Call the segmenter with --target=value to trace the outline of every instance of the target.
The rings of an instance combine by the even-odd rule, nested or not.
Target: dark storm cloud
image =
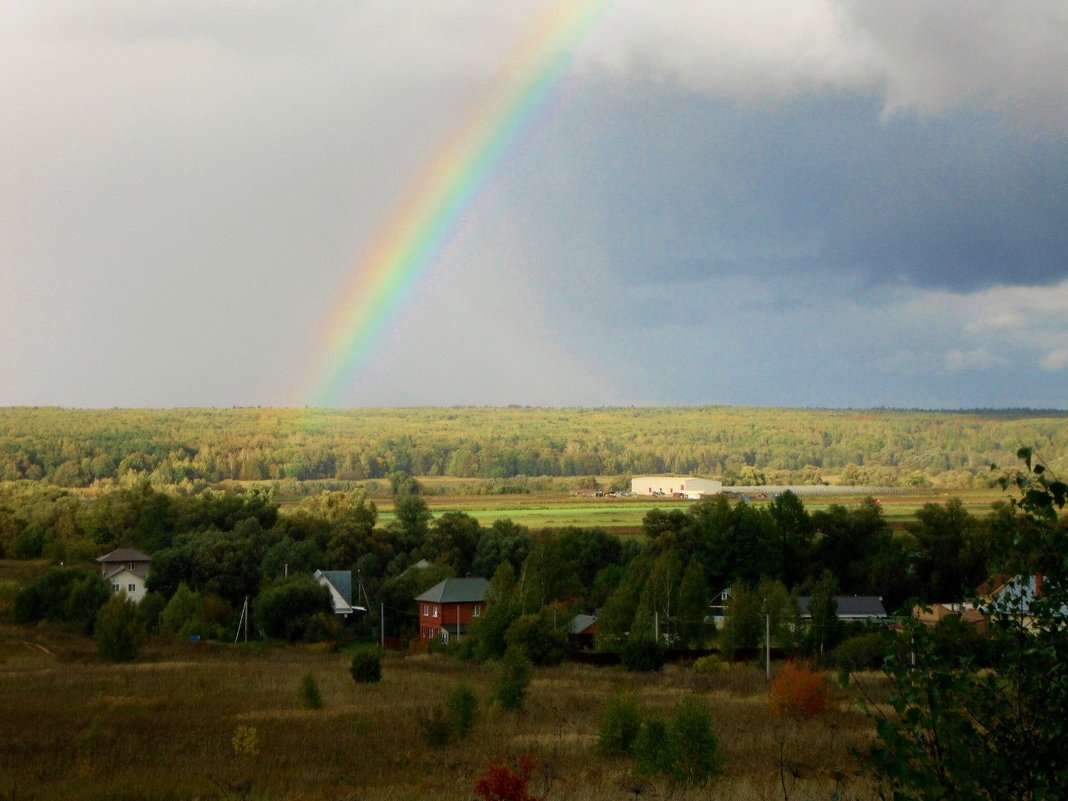
[[[360,404],[721,402],[826,405],[1062,405],[1068,365],[1068,203],[1068,5],[1050,0],[988,4],[822,0],[617,0],[594,24],[545,106],[534,112],[392,319],[344,402]],[[302,379],[367,249],[454,134],[464,128],[549,3],[544,0],[411,4],[380,0],[221,4],[213,0],[101,1],[88,6],[43,0],[14,4],[0,29],[0,96],[6,112],[0,143],[0,403],[91,405],[303,404]]]
[[[1068,141],[1035,137],[986,114],[958,111],[934,119],[905,115],[882,119],[878,102],[846,93],[826,96],[803,103],[756,105],[704,98],[682,90],[658,89],[592,115],[600,122],[573,145],[583,181],[612,203],[597,214],[613,259],[628,275],[652,281],[685,281],[743,271],[761,275],[816,269],[863,276],[869,284],[898,283],[962,291],[1002,284],[1050,284],[1068,275]]]

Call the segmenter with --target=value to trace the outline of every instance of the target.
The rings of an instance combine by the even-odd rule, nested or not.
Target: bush
[[[320,611],[311,616],[308,620],[303,639],[309,643],[318,643],[329,642],[336,643],[342,634],[342,626],[334,612],[326,612]]]
[[[841,643],[834,649],[833,656],[836,667],[840,670],[849,671],[880,668],[886,656],[887,650],[885,637],[880,632],[873,632],[853,637]]]
[[[521,649],[509,648],[501,662],[493,693],[493,701],[503,709],[511,711],[518,711],[522,709],[533,672],[533,667]]]
[[[304,676],[301,683],[299,693],[301,702],[303,707],[309,709],[321,709],[323,706],[323,701],[317,681],[312,673],[308,672]]]
[[[238,724],[231,739],[231,745],[233,753],[236,757],[256,757],[259,752],[259,744],[258,731],[255,726],[239,725]]]
[[[685,699],[677,708],[670,722],[656,719],[647,722],[640,730],[633,743],[636,772],[649,775],[663,775],[681,784],[695,785],[704,783],[721,769],[722,759],[719,743],[713,729],[711,713],[706,703],[695,697]]]
[[[150,633],[159,633],[160,617],[167,604],[167,600],[161,593],[155,592],[148,592],[139,604],[139,615],[146,626],[146,630]]]
[[[631,754],[634,741],[641,729],[642,724],[641,713],[636,696],[632,693],[617,693],[606,701],[599,717],[597,750],[602,754],[608,756],[627,756]]]
[[[462,739],[468,735],[473,728],[478,716],[478,699],[473,689],[467,683],[460,683],[450,694],[447,701],[447,707],[452,726],[458,738]]]
[[[562,663],[567,654],[568,638],[564,630],[554,627],[552,611],[544,608],[540,613],[524,615],[518,618],[510,625],[505,634],[505,639],[509,647],[521,648],[532,663],[537,666],[548,666]]]
[[[692,672],[700,674],[710,674],[722,671],[725,665],[722,659],[714,655],[709,655],[696,659],[690,668]]]
[[[85,635],[92,636],[96,617],[99,610],[109,599],[112,593],[103,579],[98,575],[88,575],[70,584],[65,607],[64,619],[69,622],[78,624]]]
[[[376,651],[370,650],[361,650],[354,654],[350,668],[351,673],[355,682],[368,684],[380,682],[382,676],[382,668],[380,655]]]
[[[130,661],[136,658],[145,635],[144,625],[138,615],[137,606],[122,593],[115,593],[98,611],[95,622],[95,637],[101,657],[109,661]]]
[[[624,668],[629,671],[636,672],[657,672],[663,669],[666,659],[666,652],[664,646],[652,638],[642,637],[630,638],[624,643],[621,653],[621,661]]]
[[[475,786],[475,794],[484,801],[541,801],[526,788],[536,765],[534,758],[528,755],[521,758],[516,766],[490,762],[485,772],[478,779]]]
[[[192,621],[200,619],[201,601],[199,594],[192,591],[185,582],[181,582],[160,613],[159,626],[161,632],[167,634],[179,634]]]
[[[69,609],[69,599],[74,586],[84,581],[88,577],[80,571],[72,568],[53,568],[33,584],[21,591],[14,601],[13,614],[16,623],[30,623],[45,619],[52,621],[66,621]]]
[[[721,757],[719,743],[713,728],[711,712],[705,703],[696,698],[687,698],[680,704],[671,723],[669,734],[672,756],[670,776],[682,784],[700,784],[719,771],[721,764]]]
[[[431,708],[419,718],[419,725],[425,744],[429,747],[440,747],[446,745],[453,739],[454,731],[453,723],[449,719],[441,705],[437,705]]]
[[[777,714],[798,717],[811,717],[824,713],[829,705],[829,687],[820,675],[809,666],[787,663],[773,681],[770,688],[769,698],[772,708]]]
[[[328,590],[309,576],[293,576],[276,582],[258,595],[254,603],[254,618],[257,626],[265,635],[295,641],[305,639],[312,617],[321,612],[331,614],[333,610]]]
[[[650,775],[667,775],[671,768],[671,755],[667,724],[661,719],[652,719],[644,723],[632,743],[632,751],[635,761],[635,769],[639,774]]]

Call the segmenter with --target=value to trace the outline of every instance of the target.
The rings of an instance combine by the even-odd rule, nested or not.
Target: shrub
[[[635,769],[638,773],[648,775],[665,775],[669,773],[671,765],[671,754],[668,733],[668,725],[661,719],[653,719],[645,722],[637,734],[632,744],[632,751],[635,761]]]
[[[380,655],[376,651],[364,649],[354,654],[350,668],[354,680],[358,683],[378,683],[382,677],[382,668]]]
[[[657,672],[663,669],[666,659],[666,652],[664,646],[652,638],[644,637],[629,638],[624,644],[621,653],[621,661],[624,668],[629,671],[636,672]]]
[[[772,708],[777,714],[799,717],[811,717],[824,713],[829,705],[829,689],[827,684],[819,674],[809,666],[787,663],[772,682],[769,695]]]
[[[670,724],[669,741],[671,748],[671,766],[669,775],[678,782],[685,784],[700,784],[719,771],[721,764],[720,746],[713,728],[711,712],[705,703],[692,697],[683,700]]]
[[[694,785],[703,783],[720,771],[722,762],[721,749],[713,728],[711,713],[706,704],[695,696],[684,700],[676,709],[670,722],[654,719],[644,724],[634,741],[632,750],[635,758],[635,771],[649,775],[663,775],[681,784]]]
[[[257,596],[254,605],[254,619],[258,628],[267,636],[296,641],[305,638],[311,618],[319,612],[332,613],[329,591],[310,576],[292,576],[277,581]]]
[[[885,637],[880,632],[873,632],[853,637],[841,643],[834,649],[833,656],[837,668],[842,671],[869,669],[876,669],[882,666],[887,650]]]
[[[14,601],[13,613],[16,623],[30,623],[45,619],[52,621],[66,621],[69,610],[69,599],[74,586],[88,579],[81,571],[71,568],[54,568],[34,583],[21,591]],[[93,577],[97,582],[104,583],[97,577]]]
[[[312,673],[308,672],[304,676],[301,683],[299,693],[300,699],[303,707],[309,709],[320,709],[324,706],[320,690],[317,681]]]
[[[690,668],[693,672],[701,674],[710,674],[718,672],[724,669],[725,665],[722,659],[714,655],[709,655],[696,659]]]
[[[79,624],[84,634],[91,636],[94,628],[96,616],[99,610],[109,599],[112,594],[108,586],[99,575],[88,575],[70,584],[65,607],[64,617],[66,621]]]
[[[167,604],[166,598],[160,592],[148,592],[140,602],[138,612],[149,633],[158,633],[160,625],[160,617]]]
[[[181,582],[160,613],[159,626],[161,632],[167,634],[180,634],[190,621],[200,620],[201,600],[199,594],[192,591],[185,582]]]
[[[453,729],[458,737],[462,739],[468,735],[474,726],[478,716],[478,699],[473,689],[467,683],[460,683],[450,694],[447,701],[447,708]]]
[[[449,719],[441,705],[437,705],[431,708],[419,718],[419,725],[425,744],[429,747],[440,747],[446,745],[453,739],[454,729],[453,723]]]
[[[115,593],[98,611],[95,622],[95,637],[101,657],[109,661],[130,661],[136,658],[145,635],[144,625],[138,616],[137,605],[128,599],[121,593]]]
[[[503,709],[511,711],[518,711],[522,709],[533,672],[533,668],[523,651],[515,648],[509,648],[501,662],[493,693],[493,701]]]
[[[29,528],[15,536],[11,543],[11,556],[17,559],[33,559],[42,556],[45,544],[45,536],[39,529]]]
[[[336,643],[341,636],[342,632],[341,624],[333,612],[320,611],[314,614],[308,619],[303,638],[305,642],[313,643],[330,642]]]
[[[517,765],[512,765],[490,762],[485,772],[478,779],[475,786],[475,794],[484,801],[541,801],[538,797],[529,791],[527,786],[537,762],[528,755],[520,758]]]
[[[634,741],[642,726],[641,713],[636,696],[632,693],[617,693],[606,701],[599,717],[597,750],[607,756],[627,756],[631,754]]]
[[[257,756],[259,751],[258,732],[255,726],[238,725],[235,730],[231,740],[232,751],[236,757],[253,757]]]
[[[540,613],[524,615],[512,622],[505,634],[505,639],[509,647],[521,648],[532,663],[537,666],[559,665],[567,655],[568,639],[564,630],[554,627],[552,611],[544,608]]]

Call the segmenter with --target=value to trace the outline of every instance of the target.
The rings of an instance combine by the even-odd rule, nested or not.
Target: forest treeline
[[[156,483],[280,480],[370,480],[401,472],[413,475],[492,479],[676,473],[722,478],[726,484],[818,483],[831,476],[839,483],[856,485],[973,487],[990,485],[990,464],[1010,462],[1020,443],[1029,443],[1053,470],[1067,466],[1068,412],[1024,410],[927,411],[789,409],[714,407],[562,409],[545,408],[269,409],[83,410],[52,408],[0,408],[0,480],[37,480],[63,487],[79,487],[144,475]]]
[[[703,644],[716,635],[706,624],[707,606],[718,590],[732,585],[739,605],[750,591],[786,599],[790,591],[880,595],[891,610],[912,595],[934,601],[959,600],[989,576],[990,542],[1014,525],[1014,511],[1005,503],[984,519],[970,515],[958,499],[924,506],[904,531],[894,533],[875,500],[850,508],[835,505],[812,512],[788,490],[764,506],[732,502],[723,495],[679,509],[649,511],[643,521],[643,537],[617,537],[599,529],[534,530],[504,519],[486,527],[462,511],[435,513],[422,495],[402,494],[395,499],[395,516],[383,526],[374,503],[361,492],[323,492],[282,509],[266,489],[230,492],[207,489],[191,495],[157,490],[147,482],[91,497],[80,497],[56,488],[26,487],[0,495],[0,557],[30,559],[44,556],[55,566],[40,583],[20,590],[12,614],[23,623],[46,617],[88,624],[86,601],[70,601],[76,591],[102,604],[109,595],[98,576],[86,572],[93,558],[118,547],[138,547],[153,556],[148,597],[141,607],[149,627],[231,638],[242,602],[251,597],[261,634],[292,639],[331,638],[336,624],[310,574],[319,568],[352,570],[362,589],[359,595],[381,610],[390,636],[413,637],[416,628],[414,597],[445,576],[493,576],[490,606],[475,639],[487,657],[502,655],[508,631],[519,618],[541,616],[538,626],[563,639],[570,615],[600,609],[601,644],[613,648],[635,633],[656,629],[681,643]],[[732,631],[732,645],[746,648],[759,633]],[[376,625],[374,615],[360,625]]]

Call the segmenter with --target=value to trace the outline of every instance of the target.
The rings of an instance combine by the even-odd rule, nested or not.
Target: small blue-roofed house
[[[368,610],[364,607],[353,605],[351,571],[333,570],[328,571],[318,570],[313,574],[315,579],[329,590],[335,615],[346,617],[355,613],[364,613]]]

